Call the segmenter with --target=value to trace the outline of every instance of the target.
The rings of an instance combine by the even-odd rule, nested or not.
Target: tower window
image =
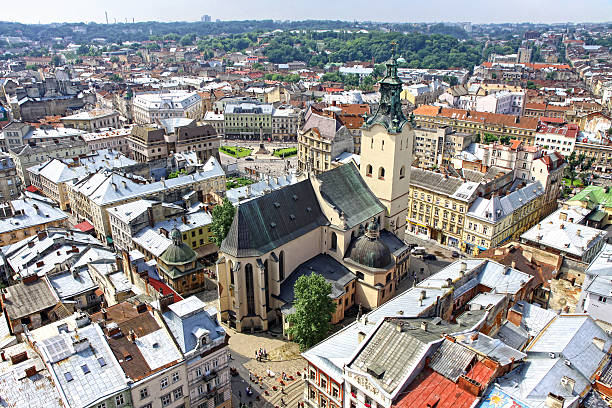
[[[372,167],[371,165],[367,165],[366,170],[366,176],[367,176],[371,177],[372,175]]]
[[[405,178],[405,166],[403,166],[400,168],[399,177],[401,179]]]
[[[378,173],[378,178],[380,179],[384,179],[385,175],[385,169],[382,167],[380,167]]]

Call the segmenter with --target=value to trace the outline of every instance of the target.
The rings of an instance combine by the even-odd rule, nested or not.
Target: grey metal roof
[[[348,228],[352,228],[377,216],[386,209],[369,188],[359,173],[359,171],[353,163],[349,163],[317,175],[317,179],[321,182],[320,189],[321,196],[339,212],[343,212],[345,217]]]
[[[194,295],[179,302],[170,305],[169,310],[162,314],[172,334],[177,341],[183,353],[188,353],[195,350],[198,344],[197,332],[207,331],[211,341],[222,340],[225,338],[225,331],[217,322],[206,310],[206,305]]]
[[[456,336],[457,343],[461,344],[500,363],[503,367],[515,361],[517,362],[527,357],[527,354],[521,352],[508,345],[499,339],[495,339],[476,331],[462,333],[461,335]]]
[[[39,279],[34,282],[28,283],[20,283],[10,286],[5,289],[6,293],[6,300],[4,303],[4,307],[9,318],[15,320],[54,307],[59,302],[52,290],[44,279]]]
[[[475,357],[476,353],[458,344],[445,339],[431,358],[430,367],[435,371],[454,382],[457,382],[459,376],[466,373],[468,367]]]
[[[415,369],[420,361],[425,357],[425,353],[428,347],[428,343],[422,341],[413,336],[409,328],[398,330],[398,327],[405,326],[396,321],[385,320],[379,327],[375,334],[369,338],[367,343],[361,350],[350,366],[350,368],[371,374],[374,381],[389,394],[393,393],[405,376]]]
[[[304,181],[278,189],[267,194],[239,205],[236,209],[236,213],[229,231],[221,246],[221,252],[238,257],[245,257],[260,256],[320,226],[328,224],[327,220],[320,209],[315,193],[309,180]]]
[[[329,255],[325,254],[319,254],[298,266],[281,284],[278,297],[287,304],[293,303],[294,299],[294,286],[300,276],[308,276],[314,273],[322,275],[332,286],[332,290],[330,297],[334,299],[339,297],[345,293],[345,286],[357,277],[347,268]]]
[[[500,340],[509,346],[518,350],[521,350],[526,345],[530,338],[529,334],[526,329],[520,326],[517,326],[510,321],[506,321],[499,329],[494,338]]]

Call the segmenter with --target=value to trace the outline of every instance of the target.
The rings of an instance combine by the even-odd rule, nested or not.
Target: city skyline
[[[372,3],[364,0],[325,2],[318,0],[294,3],[290,9],[278,0],[265,0],[255,3],[239,0],[233,2],[229,9],[226,2],[215,0],[202,3],[192,0],[179,0],[170,3],[157,0],[147,2],[144,8],[144,1],[122,2],[115,0],[87,3],[70,0],[60,1],[62,7],[52,7],[50,3],[39,0],[32,0],[29,5],[27,14],[16,4],[5,7],[1,20],[24,23],[105,22],[107,12],[109,22],[176,21],[199,21],[203,14],[211,15],[212,20],[260,20],[264,19],[285,20],[330,20],[392,22],[444,22],[503,23],[532,22],[537,23],[582,22],[608,22],[612,13],[612,0],[587,0],[580,2],[565,0],[516,0],[504,3],[476,0],[460,2],[442,0],[433,8],[413,1],[387,0],[377,4],[374,10]]]

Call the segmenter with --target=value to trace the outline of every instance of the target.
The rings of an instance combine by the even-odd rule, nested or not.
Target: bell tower
[[[405,232],[409,198],[410,170],[413,159],[413,148],[414,132],[408,120],[402,112],[400,97],[402,89],[402,83],[397,74],[397,63],[395,53],[395,43],[392,43],[392,56],[386,63],[386,73],[380,84],[380,102],[377,111],[365,120],[362,128],[360,173],[371,190],[387,209],[385,219],[382,226],[403,239]]]

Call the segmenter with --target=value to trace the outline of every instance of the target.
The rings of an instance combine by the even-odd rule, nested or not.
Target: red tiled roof
[[[540,122],[547,123],[553,123],[562,124],[566,122],[561,118],[545,117],[544,117],[540,117]]]
[[[173,294],[174,301],[175,303],[180,301],[184,299],[183,298],[171,288],[163,282],[149,276],[149,284],[159,292],[164,295]]]
[[[510,148],[512,149],[510,150],[514,150],[518,149],[518,148],[522,142],[521,141],[516,139],[513,139],[509,142],[511,142]]]
[[[501,125],[513,128],[537,130],[538,119],[524,116],[519,117],[512,115],[500,114],[459,109],[449,108],[444,108],[428,105],[422,105],[413,111],[414,115],[427,116],[438,116],[462,121]]]
[[[405,395],[392,407],[396,408],[431,408],[433,405],[437,408],[468,408],[473,404],[477,397],[464,390],[460,389],[458,385],[445,377],[429,368],[426,368],[412,383],[408,388]]]
[[[538,129],[538,133],[549,134],[555,134],[562,135],[566,137],[575,139],[578,134],[579,130],[578,125],[574,124],[569,124],[565,126],[561,127],[547,125],[541,124]]]
[[[83,221],[83,222],[76,224],[74,227],[78,229],[83,232],[87,232],[92,230],[95,228],[87,221]]]

